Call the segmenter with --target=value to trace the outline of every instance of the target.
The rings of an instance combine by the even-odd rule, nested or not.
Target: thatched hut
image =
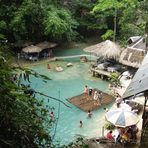
[[[22,49],[22,53],[24,54],[22,54],[25,58],[26,59],[32,60],[36,60],[40,57],[43,58],[41,57],[45,58],[48,57],[52,57],[52,47],[53,49],[56,45],[57,47],[57,44],[45,41],[40,43],[39,43],[34,46],[34,45],[29,46]]]
[[[58,45],[55,43],[53,43],[45,41],[40,43],[39,43],[35,45],[35,46],[39,47],[44,50],[45,49],[50,49],[56,47]]]
[[[136,68],[138,68],[141,64],[144,58],[146,51],[145,53],[146,45],[144,38],[140,37],[141,38],[137,38],[137,40],[131,43],[126,49],[122,51],[119,61],[121,63],[125,65],[130,66]]]
[[[92,53],[96,55],[97,56],[104,57],[102,58],[109,59],[113,59],[118,60],[120,55],[121,49],[118,44],[115,43],[109,40],[107,40],[105,41],[95,45],[90,46],[86,48],[84,48],[84,51]]]
[[[26,47],[21,50],[25,53],[38,53],[42,51],[43,50],[39,47],[32,45],[27,47]]]
[[[39,53],[43,50],[41,48],[33,45],[26,47],[22,49],[22,55],[25,59],[33,61],[37,61],[39,57]]]

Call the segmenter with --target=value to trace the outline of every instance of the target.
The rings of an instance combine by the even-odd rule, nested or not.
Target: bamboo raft
[[[104,105],[106,105],[112,103],[115,99],[114,97],[108,94],[97,89],[93,89],[92,95],[87,95],[87,96],[83,94],[78,95],[68,99],[68,103],[69,102],[71,103],[80,109],[86,112],[88,112],[89,109],[91,111],[97,109]],[[99,91],[103,93],[102,94],[101,104],[99,103],[95,103],[97,102],[93,99],[94,93],[95,91]]]

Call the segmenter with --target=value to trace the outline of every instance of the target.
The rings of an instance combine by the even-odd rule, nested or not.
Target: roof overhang
[[[141,65],[137,71],[130,84],[127,88],[125,92],[122,97],[124,99],[134,96],[142,92],[144,92],[148,90],[148,53],[147,53]]]

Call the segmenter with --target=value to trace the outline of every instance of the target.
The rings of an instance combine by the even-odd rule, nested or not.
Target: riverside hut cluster
[[[118,90],[122,90],[123,85],[113,85],[116,83],[111,84],[110,89],[113,93],[114,97],[113,97],[103,92],[104,97],[106,95],[106,102],[102,102],[105,104],[112,102],[114,98],[121,98],[116,100],[115,102],[117,106],[106,113],[106,119],[115,126],[118,134],[111,130],[106,132],[108,136],[102,139],[97,137],[95,138],[95,142],[112,142],[116,143],[117,142],[121,143],[121,145],[125,146],[129,146],[131,143],[138,144],[141,142],[137,140],[139,135],[143,137],[143,131],[141,131],[142,127],[144,129],[147,122],[147,109],[146,107],[148,94],[147,93],[148,87],[146,84],[148,76],[146,68],[148,67],[144,65],[146,65],[148,60],[148,56],[145,56],[146,54],[144,39],[143,37],[136,37],[129,40],[130,44],[128,45],[126,49],[123,49],[116,44],[108,40],[104,42],[85,48],[84,51],[90,52],[95,55],[98,56],[98,60],[93,64],[90,69],[94,76],[101,76],[101,78],[110,78],[113,73],[119,73],[120,76],[126,80],[130,80],[131,82],[129,86],[126,85],[127,89],[124,89],[125,93],[124,91],[121,95]],[[22,49],[21,56],[28,60],[34,61],[38,60],[40,56],[45,58],[52,56],[51,48],[53,48],[57,45],[45,42],[26,47]],[[69,102],[75,105],[81,109],[85,111],[91,111],[97,108],[101,105],[95,106],[91,95],[88,100],[84,99],[84,95],[82,94],[77,96],[76,96],[69,99]],[[122,73],[126,70],[125,65],[135,68],[139,68],[135,75]],[[137,98],[139,94],[144,98],[143,104],[138,102],[136,98]],[[114,139],[108,138],[114,135],[112,134],[116,135]],[[136,133],[134,133],[134,128],[136,128]],[[99,60],[102,58],[103,56],[103,60]],[[125,66],[121,66],[122,63]],[[108,99],[109,96],[112,99]],[[118,139],[120,136],[120,140]],[[121,81],[121,79],[118,80]]]
[[[121,54],[119,58],[119,62],[125,65],[136,68],[139,68],[135,75],[134,76],[129,78],[131,82],[126,85],[126,89],[121,88],[117,88],[112,92],[117,92],[119,95],[119,90],[123,90],[119,100],[117,97],[116,102],[117,106],[113,106],[110,111],[109,110],[106,114],[106,119],[116,127],[116,130],[111,131],[113,130],[108,131],[104,137],[97,138],[94,140],[100,147],[100,143],[104,143],[111,147],[112,143],[114,143],[118,147],[128,147],[139,146],[140,144],[144,146],[145,140],[148,135],[146,134],[145,133],[147,129],[147,99],[148,95],[147,90],[148,90],[148,86],[146,83],[147,78],[148,80],[147,67],[148,55],[146,51],[146,46],[145,39],[142,37],[136,36],[138,37],[133,37],[129,39],[130,45],[128,45],[126,49],[125,49],[120,52]],[[99,73],[100,75],[103,74],[101,70],[103,70],[101,68],[97,71],[96,67],[91,70]],[[125,80],[129,80],[127,75],[121,75],[123,81],[123,77],[125,77]],[[108,75],[109,77],[109,72]]]

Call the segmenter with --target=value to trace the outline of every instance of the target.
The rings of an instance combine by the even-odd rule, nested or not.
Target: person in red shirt
[[[114,140],[114,137],[112,135],[112,131],[109,131],[106,136],[106,138],[110,140]]]

